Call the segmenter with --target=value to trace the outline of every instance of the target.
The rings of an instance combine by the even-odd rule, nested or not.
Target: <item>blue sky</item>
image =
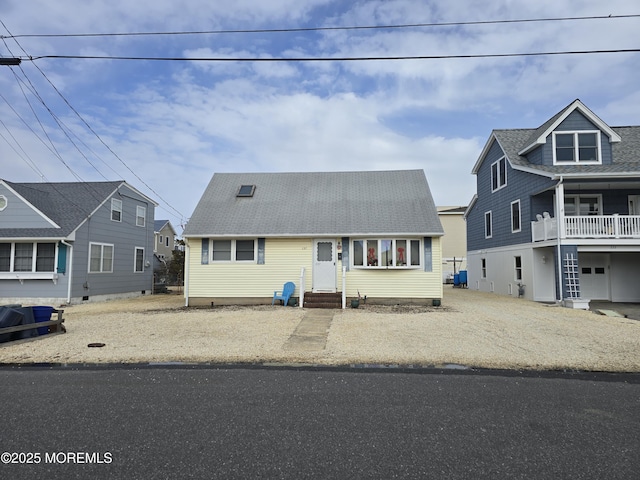
[[[214,172],[424,169],[437,205],[466,205],[475,193],[475,178],[470,172],[493,128],[535,128],[578,97],[610,126],[640,125],[640,53],[520,57],[344,62],[176,62],[72,59],[24,60],[20,68],[0,66],[0,178],[15,182],[125,180],[159,203],[156,219],[169,219],[177,228],[187,220]],[[109,0],[0,0],[0,55],[7,57],[57,55],[211,58],[364,57],[487,54],[639,48],[640,18],[583,20],[403,28],[266,33],[46,38],[11,35],[279,29],[484,21],[640,14],[640,6],[626,0],[521,1],[511,0],[381,0],[377,1],[287,0],[183,0]],[[83,117],[79,120],[67,102]]]

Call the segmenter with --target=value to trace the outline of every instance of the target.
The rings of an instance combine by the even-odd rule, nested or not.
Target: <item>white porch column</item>
[[[184,278],[183,285],[184,283],[184,288],[185,306],[188,307],[189,305],[189,283],[190,267],[189,269],[190,261],[190,245],[189,238],[185,237],[184,239],[185,243],[185,257]]]
[[[564,288],[562,271],[561,242],[566,236],[564,216],[564,190],[563,179],[561,178],[555,188],[555,214],[557,225],[557,290],[559,302],[562,302],[564,298]]]
[[[557,223],[557,230],[559,239],[564,239],[566,236],[566,230],[564,210],[564,186],[562,180],[555,186],[555,215]]]

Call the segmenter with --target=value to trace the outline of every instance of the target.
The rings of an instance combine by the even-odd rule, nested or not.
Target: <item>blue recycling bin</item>
[[[50,321],[53,311],[53,307],[47,306],[33,306],[32,309],[34,317],[35,322],[37,323]],[[39,335],[45,335],[49,333],[49,327],[47,326],[37,328]]]
[[[460,284],[465,285],[467,285],[467,271],[465,270],[460,270],[459,275],[459,280]]]
[[[460,285],[460,277],[459,273],[455,273],[457,274],[454,274],[454,278],[453,283],[454,287],[456,287]]]

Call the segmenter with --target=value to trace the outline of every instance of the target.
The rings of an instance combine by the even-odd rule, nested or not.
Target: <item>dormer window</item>
[[[575,132],[553,132],[554,164],[581,163],[601,163],[600,146],[600,131],[577,131]]]
[[[252,197],[254,193],[255,189],[255,185],[241,185],[238,191],[237,196],[238,197]]]

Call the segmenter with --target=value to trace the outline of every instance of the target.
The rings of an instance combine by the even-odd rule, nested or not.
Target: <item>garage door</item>
[[[597,300],[610,300],[609,259],[609,254],[585,253],[580,253],[579,256],[580,289],[582,298]]]

